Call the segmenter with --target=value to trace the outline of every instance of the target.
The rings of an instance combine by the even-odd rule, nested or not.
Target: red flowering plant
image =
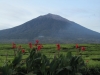
[[[12,43],[12,48],[15,49],[16,48],[16,44],[14,43]]]
[[[14,54],[16,57],[16,50],[15,49],[17,48],[15,43],[12,43],[12,47],[14,50]]]
[[[43,48],[43,46],[44,45],[40,44],[41,48]]]
[[[43,45],[41,44],[39,44],[39,40],[34,41],[37,43],[35,43],[36,49],[36,53],[42,49],[43,47]]]
[[[76,47],[77,50],[78,48],[77,53],[79,56],[81,49],[81,45],[80,47],[77,43],[75,47]]]
[[[38,51],[42,50],[41,49],[41,45],[38,45],[37,48]]]
[[[41,50],[41,45],[37,45],[36,49],[36,53]]]
[[[76,49],[80,47],[78,46],[80,45],[76,44]]]
[[[37,47],[37,50],[40,51],[43,47],[42,43],[41,45],[40,43]]]
[[[39,40],[36,40],[36,44],[39,44]]]
[[[20,52],[21,52],[22,47],[23,46],[19,45],[16,50],[16,54]]]
[[[25,53],[25,49],[22,49],[22,53]]]
[[[60,44],[56,44],[56,46],[58,51],[58,55],[59,57],[59,53],[61,48],[60,49]]]
[[[79,46],[77,43],[76,45],[76,49],[78,49],[77,54],[81,54],[80,55],[82,54],[81,51],[85,51],[87,49],[83,46]]]
[[[29,43],[29,44],[30,49],[34,48],[32,47],[32,43]]]
[[[39,40],[34,41],[36,42],[35,44],[36,48],[39,44]]]
[[[85,47],[82,46],[81,49],[83,51],[85,51]]]
[[[60,50],[60,44],[55,45],[57,46],[57,50]]]

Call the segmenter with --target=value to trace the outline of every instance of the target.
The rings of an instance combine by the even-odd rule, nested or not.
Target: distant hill
[[[68,20],[58,15],[50,14],[49,12],[49,14],[41,16],[38,17],[27,22],[23,24],[9,29],[1,30],[0,31],[0,42],[18,42],[20,43],[31,42],[29,41],[34,42],[34,40],[38,39],[42,42],[40,43],[100,43],[100,33],[93,31],[82,26],[74,22]]]

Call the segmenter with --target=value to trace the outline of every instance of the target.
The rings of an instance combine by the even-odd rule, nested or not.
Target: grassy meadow
[[[85,46],[86,50],[85,48],[85,51],[81,51],[80,54],[80,56],[81,54],[83,58],[86,63],[88,60],[88,65],[92,67],[93,65],[93,67],[96,66],[100,66],[100,44],[79,44],[79,46]],[[0,44],[0,66],[3,64],[6,59],[6,55],[8,55],[7,59],[10,60],[12,60],[14,56],[14,52],[12,48],[12,44]],[[41,53],[46,55],[46,56],[50,58],[54,57],[55,53],[56,55],[58,51],[57,52],[56,44],[43,44],[43,48],[41,49]],[[61,44],[60,47],[61,45],[60,54],[65,54],[69,51],[71,51],[73,55],[77,55],[77,53],[78,49],[75,48],[75,44]],[[17,44],[17,48],[18,47],[21,45],[23,50],[24,48],[25,50],[25,54],[23,55],[23,59],[27,58],[28,54],[29,54],[28,51],[29,49],[30,51],[30,49],[28,44]],[[35,47],[34,45],[33,47]]]
[[[77,44],[81,47],[84,46],[85,48],[85,49],[83,52],[81,49],[79,53],[79,49],[77,49],[75,48],[75,44],[60,44],[60,49],[58,52],[56,45],[57,44],[42,44],[43,46],[43,48],[39,51],[40,53],[45,55],[46,56],[51,60],[53,59],[53,57],[59,53],[60,54],[66,55],[69,51],[71,52],[73,56],[79,55],[82,56],[82,57],[88,68],[99,68],[100,70],[100,44]],[[5,61],[9,61],[10,62],[14,59],[14,49],[12,48],[12,44],[0,44],[0,67],[4,65]],[[22,57],[22,60],[25,60],[29,55],[29,51],[33,49],[31,49],[29,48],[29,44],[20,44],[16,44],[17,48],[15,50],[20,50],[18,49],[20,45],[21,45],[21,49],[24,49],[25,51],[25,52]],[[33,43],[33,48],[37,48],[36,47]]]

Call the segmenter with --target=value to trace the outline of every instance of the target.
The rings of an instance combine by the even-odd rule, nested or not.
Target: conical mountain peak
[[[55,17],[53,16],[57,17],[58,15],[53,14],[49,13],[43,16],[51,17]]]
[[[42,17],[51,18],[56,20],[67,21],[68,21],[68,20],[58,15],[53,14],[49,13],[47,14],[42,16]]]
[[[100,43],[100,33],[95,32],[84,27],[72,21],[66,19],[58,15],[53,14],[49,13],[50,14],[43,15],[29,21],[23,24],[16,27],[10,29],[2,30],[0,32],[0,42],[11,42],[13,41],[21,43],[21,42],[25,42],[34,41],[35,39],[39,39],[42,43],[58,43],[56,42],[63,43],[67,43],[65,42],[70,43]]]

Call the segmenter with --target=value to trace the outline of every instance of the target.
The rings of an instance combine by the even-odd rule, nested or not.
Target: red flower
[[[78,44],[76,44],[76,48],[79,48]]]
[[[36,40],[36,44],[40,43],[39,42],[39,40]]]
[[[22,53],[25,53],[25,51],[26,50],[22,49]]]
[[[32,43],[29,43],[29,47],[32,48]]]
[[[38,51],[41,50],[41,45],[38,45],[37,49]]]
[[[15,49],[16,48],[16,44],[14,43],[12,43],[12,48]]]
[[[85,47],[81,47],[81,50],[84,51],[85,51]]]
[[[60,44],[55,45],[57,46],[57,50],[60,50]]]
[[[44,45],[40,44],[41,48],[43,48],[43,46]]]

